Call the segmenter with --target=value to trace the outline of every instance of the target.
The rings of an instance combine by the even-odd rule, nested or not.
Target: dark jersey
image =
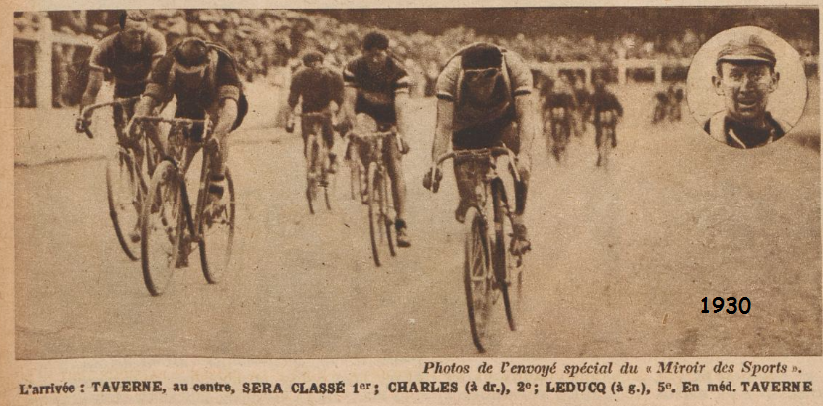
[[[363,57],[358,57],[347,64],[343,72],[345,86],[357,89],[358,94],[354,112],[368,114],[379,123],[389,123],[394,124],[396,120],[394,101],[396,94],[408,93],[411,83],[409,75],[400,62],[388,57],[385,67],[376,73],[372,71]]]
[[[302,112],[317,112],[325,109],[331,101],[337,102],[338,106],[342,105],[344,83],[341,75],[325,67],[319,67],[317,68],[304,68],[296,72],[292,80],[288,102],[289,106],[293,109],[298,104],[298,100],[302,95]]]
[[[155,60],[164,56],[166,52],[166,43],[162,34],[156,30],[149,29],[143,39],[143,45],[138,53],[133,53],[126,49],[119,41],[119,31],[104,38],[93,48],[89,62],[89,67],[93,69],[111,72],[116,84],[131,85],[146,83],[151,72],[152,64]]]
[[[576,109],[576,105],[575,98],[569,93],[561,93],[549,92],[546,97],[545,108],[565,108],[571,110]]]
[[[209,109],[222,99],[227,98],[239,101],[242,86],[234,61],[225,51],[212,47],[209,57],[210,62],[201,80],[196,74],[189,74],[178,72],[175,68],[176,64],[172,53],[160,60],[151,75],[145,94],[161,101],[167,101],[177,97],[177,109],[187,111],[204,111]]]
[[[766,128],[757,128],[749,126],[730,117],[723,112],[714,116],[704,124],[704,131],[716,138],[723,138],[728,145],[738,148],[745,149],[762,146],[782,138],[790,128],[788,124],[782,123],[777,120],[768,112],[766,112],[765,120]]]
[[[607,91],[601,92],[594,92],[591,96],[589,100],[590,105],[589,109],[595,113],[594,116],[596,120],[599,115],[597,113],[608,111],[615,111],[617,115],[622,117],[623,113],[623,108],[616,96],[612,93]]]

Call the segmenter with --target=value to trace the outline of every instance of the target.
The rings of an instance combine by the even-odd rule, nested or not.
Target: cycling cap
[[[733,40],[724,45],[718,54],[717,63],[724,62],[760,62],[765,63],[773,67],[777,61],[774,53],[768,46],[763,39],[756,35],[750,35],[745,41]]]
[[[305,53],[302,58],[304,65],[308,65],[315,62],[321,62],[324,60],[324,56],[321,52],[314,50]]]
[[[189,37],[182,40],[179,45],[175,48],[174,55],[175,61],[180,65],[184,67],[195,67],[204,65],[209,62],[208,53],[208,46],[204,41],[196,37]]]
[[[498,68],[502,68],[502,53],[498,47],[490,44],[477,44],[465,50],[462,55],[461,62],[461,67],[464,69],[475,69]]]
[[[363,39],[362,46],[362,50],[368,51],[373,49],[382,50],[387,50],[389,46],[389,39],[384,33],[373,31],[366,34]]]

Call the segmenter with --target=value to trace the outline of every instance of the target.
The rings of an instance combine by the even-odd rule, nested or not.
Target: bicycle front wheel
[[[230,261],[233,244],[233,239],[235,227],[235,193],[234,186],[230,171],[226,168],[225,175],[227,191],[218,207],[212,207],[212,212],[207,215],[200,214],[200,227],[201,237],[199,241],[201,268],[207,282],[213,284],[223,280],[230,266]]]
[[[511,215],[502,182],[498,180],[492,183],[492,193],[494,209],[495,239],[492,250],[493,254],[493,261],[494,277],[497,288],[501,291],[509,327],[512,331],[516,330],[515,313],[515,306],[513,306],[510,288],[514,274],[519,271],[517,262],[512,254],[511,250],[514,231],[511,219]]]
[[[144,282],[151,295],[158,296],[166,290],[171,280],[178,261],[180,243],[184,227],[183,220],[181,189],[176,167],[171,162],[165,161],[158,165],[151,179],[147,196],[142,212],[141,221],[141,258]]]
[[[144,192],[133,156],[121,147],[112,158],[108,160],[106,168],[106,175],[107,197],[110,215],[116,235],[120,245],[127,257],[134,261],[139,259],[138,255],[140,250],[139,237],[139,223],[142,199]]]
[[[383,244],[385,221],[383,208],[385,204],[385,197],[384,180],[383,175],[376,162],[371,162],[368,167],[367,178],[369,230],[372,254],[375,265],[381,266],[380,256],[380,248]]]
[[[383,215],[382,216],[385,227],[385,235],[388,245],[390,256],[396,256],[396,232],[394,216],[391,215],[393,209],[392,186],[391,180],[388,174],[388,171],[383,171],[383,194],[384,198],[381,206]]]
[[[464,247],[464,282],[467,304],[469,323],[473,342],[480,353],[484,353],[486,349],[485,343],[487,336],[487,328],[492,305],[491,282],[491,261],[487,225],[482,215],[473,206],[467,213],[468,226],[465,232]]]
[[[350,191],[352,200],[359,200],[362,193],[362,169],[359,156],[357,152],[357,147],[353,146],[349,146],[349,157],[348,155],[350,170]]]
[[[306,178],[307,180],[306,196],[310,213],[314,215],[315,211],[314,206],[317,199],[318,177],[319,176],[316,165],[317,157],[319,153],[315,135],[309,135],[307,142],[306,160],[307,164]]]

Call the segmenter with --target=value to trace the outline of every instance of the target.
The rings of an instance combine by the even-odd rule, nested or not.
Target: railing
[[[52,31],[50,18],[43,17],[40,21],[39,29],[35,33],[29,34],[14,33],[13,39],[15,46],[15,94],[15,98],[23,97],[27,100],[32,92],[34,103],[26,103],[28,107],[53,107],[56,93],[62,92],[69,83],[60,83],[60,70],[80,64],[76,60],[66,61],[55,57],[55,47],[59,47],[56,52],[60,52],[67,46],[75,48],[73,54],[78,50],[83,50],[82,54],[88,54],[94,43],[94,39],[90,37],[76,36],[59,32]],[[78,77],[67,77],[63,75],[64,80],[78,80]],[[58,62],[65,66],[55,66]],[[25,54],[32,51],[33,55]],[[77,89],[83,87],[78,85]]]
[[[664,76],[663,77],[664,68],[688,68],[690,63],[690,59],[685,58],[681,59],[616,59],[610,63],[604,62],[591,62],[587,61],[573,62],[534,63],[532,67],[554,77],[561,73],[568,72],[583,72],[586,85],[591,84],[593,71],[611,70],[616,71],[616,76],[618,84],[626,84],[628,81],[628,72],[631,70],[652,70],[654,77],[654,83],[659,84],[663,82]]]

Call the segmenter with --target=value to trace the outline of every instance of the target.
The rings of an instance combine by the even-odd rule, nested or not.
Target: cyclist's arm
[[[290,110],[294,111],[297,105],[302,91],[301,90],[303,81],[302,78],[302,71],[299,71],[294,77],[291,82],[289,95],[287,100]]]
[[[219,141],[228,134],[237,117],[238,109],[237,101],[232,98],[223,98],[221,101],[221,106],[218,115],[218,119],[213,132],[214,136]]]
[[[81,101],[81,109],[86,106],[94,104],[101,87],[104,80],[104,72],[101,70],[93,69],[89,71],[89,76],[87,85]]]
[[[448,150],[453,130],[454,102],[438,98],[437,103],[437,113],[435,133],[432,148],[432,161],[434,161],[440,156],[446,153]]]
[[[108,64],[107,57],[108,53],[104,51],[107,47],[108,41],[104,40],[94,46],[89,57],[89,77],[86,88],[81,100],[81,109],[95,103],[104,78],[104,73]]]
[[[515,97],[515,105],[520,141],[520,150],[519,155],[524,155],[531,158],[531,148],[537,130],[536,113],[534,102],[534,98],[530,94]]]
[[[343,119],[353,124],[356,120],[355,107],[357,96],[358,89],[346,85],[344,96],[342,112],[343,114]]]
[[[532,93],[533,85],[533,80],[530,71],[528,67],[519,55],[512,53],[507,58],[507,62],[512,74],[511,75],[516,114],[518,125],[520,144],[520,148],[519,155],[526,158],[526,166],[528,166],[530,161],[532,143],[538,129],[537,120],[537,111],[535,103],[535,98]]]
[[[394,106],[398,128],[401,135],[408,137],[410,129],[408,115],[410,109],[409,105],[410,101],[410,78],[406,75],[395,81],[394,100]]]

